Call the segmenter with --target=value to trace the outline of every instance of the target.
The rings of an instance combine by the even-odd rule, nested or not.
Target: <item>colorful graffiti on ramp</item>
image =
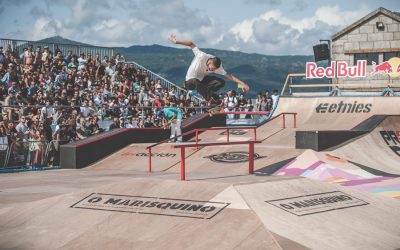
[[[284,166],[273,174],[276,175],[300,176],[323,181],[325,182],[338,184],[342,186],[353,188],[364,191],[378,194],[398,199],[400,199],[400,175],[391,174],[368,167],[360,164],[336,157],[324,152],[316,152],[312,150],[308,150],[292,161]]]

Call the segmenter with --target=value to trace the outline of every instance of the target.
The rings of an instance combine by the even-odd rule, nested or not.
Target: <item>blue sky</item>
[[[103,0],[0,0],[0,37],[30,40],[36,40],[57,35],[74,40],[101,46],[123,46],[157,44],[173,46],[165,38],[170,34],[176,34],[178,38],[194,40],[201,48],[213,48],[274,55],[312,55],[312,45],[318,43],[319,39],[329,39],[332,35],[348,25],[380,7],[393,11],[400,11],[400,0],[367,0],[363,1],[349,0],[324,1],[310,0],[192,0],[127,0],[123,1]]]

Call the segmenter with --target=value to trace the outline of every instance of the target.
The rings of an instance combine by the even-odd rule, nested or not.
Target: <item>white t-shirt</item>
[[[276,95],[272,95],[271,97],[273,101],[273,104],[271,105],[275,106],[277,102],[278,96]]]
[[[87,116],[91,113],[91,109],[90,108],[86,106],[82,106],[81,108],[80,106],[80,110],[84,118],[85,117],[89,117]]]
[[[215,73],[218,74],[223,75],[227,74],[222,65],[216,70],[214,71],[208,71],[207,66],[207,60],[211,58],[214,58],[214,56],[205,53],[201,51],[200,51],[198,47],[194,47],[192,50],[195,56],[192,61],[190,66],[187,72],[186,78],[186,82],[187,80],[195,78],[201,81],[202,81],[204,77],[211,73]]]
[[[52,107],[42,107],[41,112],[41,118],[44,119],[50,116],[53,116],[55,113],[55,109]]]
[[[85,59],[81,57],[79,57],[77,61],[78,61],[78,66],[79,64],[78,69],[79,70],[84,67],[85,67],[85,66],[87,63],[87,59]]]

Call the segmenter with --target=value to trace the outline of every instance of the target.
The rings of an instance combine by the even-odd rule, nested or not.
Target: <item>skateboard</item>
[[[209,116],[211,117],[215,114],[220,112],[224,110],[224,105],[221,105],[210,109],[209,111],[208,109]]]

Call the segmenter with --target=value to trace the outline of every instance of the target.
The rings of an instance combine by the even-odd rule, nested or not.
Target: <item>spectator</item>
[[[3,65],[4,65],[5,60],[5,56],[3,52],[3,46],[0,46],[0,64]]]
[[[227,95],[224,100],[225,110],[225,112],[229,112],[236,111],[237,105],[238,107],[238,102],[236,96],[236,92],[233,90],[229,90],[231,91],[228,91]],[[234,117],[234,115],[229,113],[228,118],[233,119]]]
[[[46,100],[45,107],[42,108],[40,113],[41,117],[41,121],[45,121],[43,120],[50,118],[50,120],[55,113],[56,113],[54,107],[51,106],[51,104],[52,104],[50,100]]]
[[[270,111],[271,110],[273,105],[273,101],[270,95],[270,91],[269,93],[268,89],[265,93],[266,98],[267,102],[267,111]]]
[[[239,96],[238,103],[238,111],[246,111],[246,112],[248,111],[247,100],[245,98],[243,93],[242,92]],[[247,116],[242,114],[241,113],[240,118],[244,118]]]
[[[22,116],[20,119],[20,121],[16,127],[15,127],[17,134],[17,139],[19,139],[25,141],[28,139],[28,133],[29,135],[28,127],[26,123],[26,117]]]
[[[262,98],[260,105],[260,110],[258,111],[270,111],[267,109],[270,109],[270,102],[268,100],[266,95],[263,95]]]
[[[126,128],[138,128],[138,125],[136,121],[137,120],[133,120],[132,116],[128,116],[127,119]]]
[[[17,109],[18,102],[16,97],[16,93],[13,91],[9,91],[8,93],[8,97],[6,98],[4,103],[5,107],[3,109],[9,121],[13,121],[15,120],[14,118],[17,113],[15,112],[18,111],[18,107]]]
[[[86,67],[87,63],[88,60],[85,58],[85,54],[83,53],[81,53],[80,56],[77,61],[78,61],[78,70],[81,70]]]
[[[261,106],[262,96],[263,96],[261,92],[260,91],[257,95],[256,100],[256,104],[255,102],[256,108],[256,109],[254,110],[259,111],[261,110]]]
[[[88,131],[90,135],[94,135],[98,134],[102,132],[102,130],[99,126],[97,122],[98,122],[98,118],[96,117],[93,117],[89,118],[89,120]]]
[[[145,128],[150,128],[155,127],[155,125],[152,120],[152,116],[151,115],[147,115],[146,118],[144,125]]]
[[[120,128],[119,124],[119,120],[116,116],[114,119],[113,117],[113,123],[109,126],[109,130],[112,130],[116,128]]]
[[[274,109],[277,104],[278,98],[279,98],[278,94],[278,90],[276,89],[273,90],[273,95],[271,97],[273,101],[273,105]]]

